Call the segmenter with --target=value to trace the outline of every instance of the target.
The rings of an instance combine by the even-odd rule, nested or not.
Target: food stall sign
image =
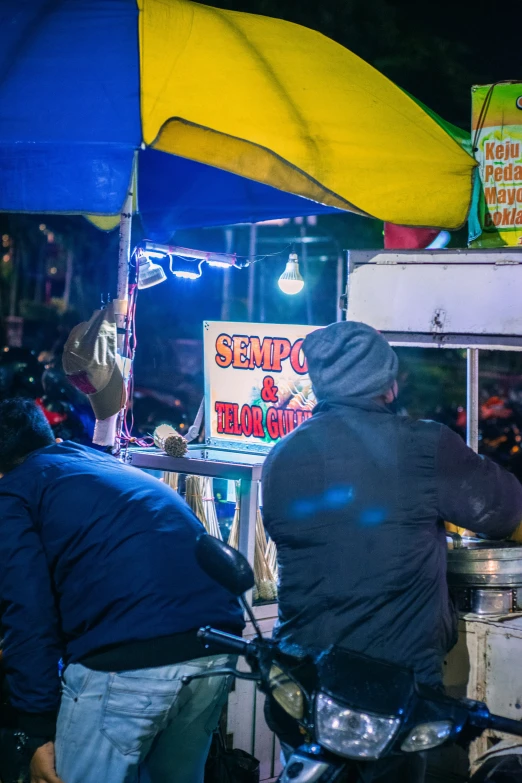
[[[307,334],[317,328],[312,326],[261,324],[226,322],[204,322],[205,410],[205,432],[207,445],[241,452],[267,453],[273,445],[311,416],[315,401],[302,348],[303,341]]]
[[[472,228],[471,247],[490,248],[522,245],[522,82],[493,84],[472,87],[472,135],[474,139],[474,153],[479,164],[480,190],[478,209],[479,224]]]

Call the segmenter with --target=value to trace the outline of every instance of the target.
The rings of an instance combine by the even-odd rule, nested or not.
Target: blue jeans
[[[67,783],[203,783],[204,769],[212,734],[216,727],[229,690],[229,678],[219,676],[195,680],[187,686],[180,681],[183,676],[232,665],[235,659],[220,654],[171,666],[114,673],[97,672],[78,664],[69,665],[63,674],[62,699],[58,719],[56,739],[56,767],[58,775]]]

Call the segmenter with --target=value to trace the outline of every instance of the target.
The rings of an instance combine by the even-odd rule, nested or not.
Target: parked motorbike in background
[[[263,637],[244,595],[254,584],[254,576],[249,564],[241,554],[219,540],[204,533],[197,542],[196,556],[200,567],[214,580],[239,598],[255,629],[256,637],[250,641],[206,627],[199,630],[201,641],[212,650],[243,656],[250,667],[250,672],[225,669],[212,673],[253,680],[286,717],[298,738],[289,752],[285,768],[279,778],[280,783],[366,783],[387,781],[382,771],[388,761],[391,768],[406,758],[451,743],[466,745],[489,728],[522,737],[522,722],[491,714],[483,702],[448,697],[443,692],[418,684],[411,670],[339,647],[332,647],[316,658],[297,658],[282,652],[277,642]],[[499,766],[499,775],[491,768],[488,773],[487,783],[499,783],[507,780]],[[522,776],[508,779],[522,780]],[[476,777],[476,783],[485,779]]]
[[[43,394],[35,400],[51,426],[56,437],[65,440],[69,440],[86,445],[92,445],[92,439],[95,423],[95,417],[88,399],[69,383],[61,366],[61,359],[54,359],[45,367],[42,377]]]
[[[87,398],[79,392],[68,382],[61,366],[61,357],[48,354],[41,361],[32,350],[21,348],[5,348],[0,354],[0,400],[19,396],[34,400],[41,409],[53,430],[55,437],[85,444],[91,443],[94,426],[94,416]]]

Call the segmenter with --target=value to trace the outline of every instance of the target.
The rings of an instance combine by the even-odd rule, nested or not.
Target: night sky
[[[520,15],[522,11],[522,0],[513,0],[504,4],[483,0],[440,0],[436,3],[424,0],[212,0],[208,4],[218,7],[278,17],[316,29],[352,50],[448,120],[469,130],[471,85],[510,79],[522,79],[522,60],[520,40]]]

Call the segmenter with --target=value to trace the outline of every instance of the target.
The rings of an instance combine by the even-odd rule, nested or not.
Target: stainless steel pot
[[[490,587],[499,588],[522,587],[522,546],[516,543],[472,540],[468,542],[464,539],[461,544],[452,548],[448,552],[448,584],[455,587]]]
[[[459,610],[465,613],[471,612],[478,615],[500,616],[522,610],[522,605],[517,594],[522,594],[522,545],[510,542],[500,542],[451,536],[448,542],[448,582],[456,599]]]

